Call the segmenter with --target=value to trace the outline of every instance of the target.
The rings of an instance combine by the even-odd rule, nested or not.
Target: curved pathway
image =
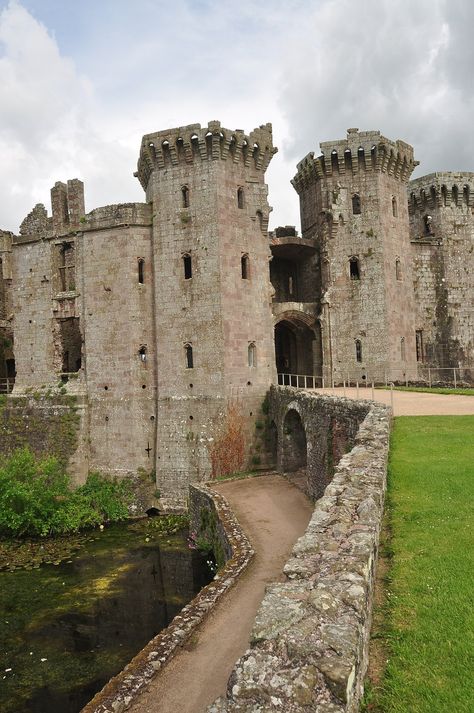
[[[313,510],[313,505],[300,490],[275,473],[263,476],[220,483],[212,486],[226,498],[257,553],[249,567],[234,586],[221,600],[199,628],[189,644],[179,652],[129,709],[133,713],[200,713],[220,695],[225,693],[228,678],[236,661],[248,647],[250,634],[257,610],[263,598],[265,587],[269,582],[284,581],[282,570],[297,539],[304,533]]]

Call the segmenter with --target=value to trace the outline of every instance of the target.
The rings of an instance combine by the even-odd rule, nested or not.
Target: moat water
[[[171,622],[173,618],[213,576],[203,557],[188,548],[185,532],[159,538],[152,535],[144,526],[127,524],[111,526],[103,531],[94,531],[75,554],[59,564],[47,564],[35,569],[0,572],[0,712],[5,713],[77,713],[112,676],[119,672],[148,641]]]

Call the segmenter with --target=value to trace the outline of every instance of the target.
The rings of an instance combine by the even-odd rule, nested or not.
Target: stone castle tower
[[[271,300],[268,264],[270,253],[267,234],[269,211],[264,173],[274,153],[271,125],[262,126],[246,136],[243,132],[224,130],[216,120],[204,128],[194,125],[154,133],[143,137],[137,173],[153,212],[151,259],[153,264],[154,328],[156,349],[157,429],[156,456],[157,482],[163,497],[171,481],[186,494],[190,471],[202,476],[209,473],[208,444],[215,435],[217,423],[225,419],[230,399],[238,402],[246,417],[255,416],[269,386],[276,379],[271,322]]]
[[[401,141],[392,142],[376,132],[360,132],[356,129],[349,129],[345,140],[321,143],[321,156],[310,153],[298,165],[298,173],[292,182],[300,198],[302,238],[315,241],[319,252],[320,266],[320,323],[323,358],[323,374],[327,384],[332,378],[339,382],[344,378],[361,381],[365,378],[387,379],[413,378],[416,373],[413,281],[410,251],[410,242],[406,193],[408,180],[415,166],[412,147]]]
[[[474,199],[473,191],[474,173],[443,172],[431,174],[413,181],[409,185],[409,204],[412,257],[414,275],[415,319],[417,358],[419,362],[435,365],[445,369],[460,366],[469,366],[474,348]]]

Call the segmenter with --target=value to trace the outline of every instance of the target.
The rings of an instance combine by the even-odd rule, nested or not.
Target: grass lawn
[[[423,387],[399,386],[394,386],[393,389],[397,391],[419,392],[426,393],[444,394],[453,395],[463,395],[474,396],[474,388],[460,388],[434,387],[430,388],[427,386]],[[376,389],[390,390],[390,386],[377,386]]]
[[[386,600],[382,627],[375,628],[374,635],[384,642],[388,661],[380,682],[366,697],[365,710],[387,713],[472,713],[474,709],[474,521],[473,514],[474,492],[474,416],[424,417],[400,417],[395,420],[390,453],[388,511],[390,534]]]

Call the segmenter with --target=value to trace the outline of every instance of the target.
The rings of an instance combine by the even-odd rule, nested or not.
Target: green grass
[[[431,417],[402,417],[395,419],[390,451],[388,513],[391,532],[391,556],[387,587],[386,617],[383,631],[375,634],[385,639],[388,661],[380,686],[371,692],[366,710],[387,713],[471,713],[474,709],[474,689],[472,682],[474,659],[473,575],[474,571],[473,526],[474,480],[474,416]]]
[[[394,386],[393,389],[397,391],[403,391],[429,393],[455,395],[463,395],[474,396],[474,388],[461,388],[433,387],[431,388],[427,386],[420,387],[412,386]],[[377,386],[376,389],[390,390],[390,386]]]

